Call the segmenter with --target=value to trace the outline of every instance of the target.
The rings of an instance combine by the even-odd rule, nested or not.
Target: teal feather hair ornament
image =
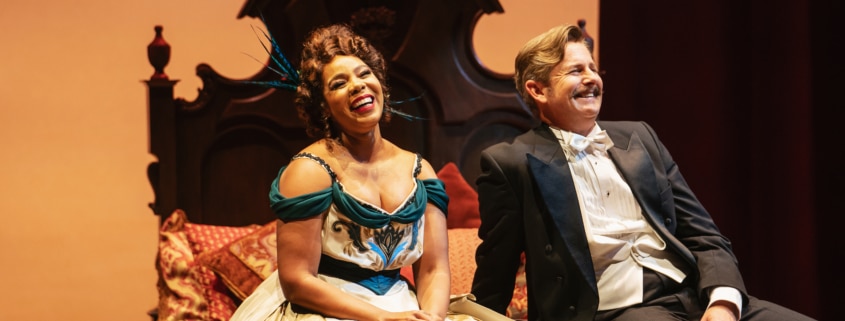
[[[277,42],[270,32],[253,27],[253,30],[265,51],[269,55],[272,65],[267,63],[267,68],[280,76],[279,79],[264,81],[243,81],[243,83],[257,85],[265,87],[296,91],[301,81],[300,76],[300,72],[294,67],[283,53]],[[427,120],[424,118],[416,116],[388,107],[387,111],[402,117],[408,120]],[[395,105],[415,101],[421,99],[423,95],[419,96],[397,101],[389,101],[388,105]],[[267,25],[262,14],[260,18],[265,27]],[[263,64],[260,60],[252,56],[249,57]],[[267,41],[262,41],[259,35],[259,30],[264,39]]]
[[[268,81],[245,81],[245,83],[260,85],[266,87],[290,90],[295,92],[300,82],[300,76],[299,71],[294,68],[282,52],[276,41],[269,31],[259,30],[271,47],[259,38],[259,41],[267,54],[268,54],[274,66],[268,64],[267,68],[280,76],[279,79]],[[253,30],[258,38],[258,33],[253,25]],[[256,57],[249,56],[257,61]],[[264,21],[263,15],[260,20]]]

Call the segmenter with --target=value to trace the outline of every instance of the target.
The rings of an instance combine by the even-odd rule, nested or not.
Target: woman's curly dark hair
[[[323,93],[322,74],[324,67],[336,56],[341,55],[356,56],[368,65],[382,86],[384,98],[383,120],[388,121],[390,117],[390,110],[387,104],[389,100],[389,92],[386,82],[386,66],[383,56],[364,38],[353,32],[350,27],[344,24],[335,24],[313,30],[305,40],[301,58],[300,70],[301,82],[297,88],[295,103],[300,117],[305,121],[307,134],[312,137],[340,138],[339,130],[330,119],[330,115]]]

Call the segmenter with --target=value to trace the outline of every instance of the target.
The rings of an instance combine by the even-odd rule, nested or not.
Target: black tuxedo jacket
[[[565,155],[557,139],[546,124],[542,125],[515,138],[513,142],[497,144],[486,149],[481,156],[481,174],[477,180],[482,223],[478,233],[482,240],[476,254],[477,266],[472,291],[478,302],[503,314],[512,298],[515,277],[522,251],[526,254],[526,273],[528,297],[528,316],[530,320],[592,320],[598,308],[597,283],[574,185]],[[703,304],[707,303],[709,289],[720,285],[737,288],[747,302],[747,295],[729,240],[722,236],[708,213],[694,196],[669,153],[651,128],[644,122],[598,122],[599,126],[607,132],[615,145],[607,152],[621,174],[630,186],[645,218],[667,244],[667,249],[676,252],[688,265],[681,268],[688,273],[684,283],[694,288]]]

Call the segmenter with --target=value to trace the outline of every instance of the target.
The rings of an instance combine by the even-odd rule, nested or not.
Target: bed
[[[227,320],[240,301],[275,268],[275,217],[269,208],[268,187],[275,174],[295,153],[312,142],[293,108],[293,92],[268,89],[227,78],[203,63],[195,69],[203,84],[194,100],[173,97],[175,81],[169,79],[164,71],[171,44],[156,39],[147,50],[156,73],[148,80],[149,147],[156,160],[146,168],[155,199],[148,205],[160,219],[159,248],[157,259],[159,303],[150,313],[154,320]],[[292,61],[298,61],[299,46],[308,30],[330,23],[347,22],[376,45],[386,56],[393,100],[422,97],[398,106],[402,111],[427,119],[411,121],[396,117],[382,129],[385,137],[404,148],[419,152],[435,167],[450,196],[449,217],[450,258],[453,266],[452,294],[468,293],[474,267],[474,250],[478,243],[477,228],[479,222],[474,180],[479,171],[478,156],[482,149],[524,131],[536,123],[530,112],[518,99],[510,78],[487,70],[475,60],[469,35],[481,15],[503,11],[498,1],[291,1],[247,0],[237,17],[263,17],[266,29],[280,40],[280,47]],[[517,282],[509,316],[520,320],[526,313],[524,283]],[[260,69],[251,80],[270,80],[277,74]]]

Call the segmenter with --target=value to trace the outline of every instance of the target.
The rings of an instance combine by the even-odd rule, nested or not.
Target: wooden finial
[[[170,45],[166,42],[162,36],[163,27],[160,25],[156,25],[154,29],[156,33],[155,37],[152,42],[148,45],[147,50],[148,58],[155,71],[150,80],[161,79],[167,80],[168,76],[164,72],[164,67],[168,64],[170,57]]]

